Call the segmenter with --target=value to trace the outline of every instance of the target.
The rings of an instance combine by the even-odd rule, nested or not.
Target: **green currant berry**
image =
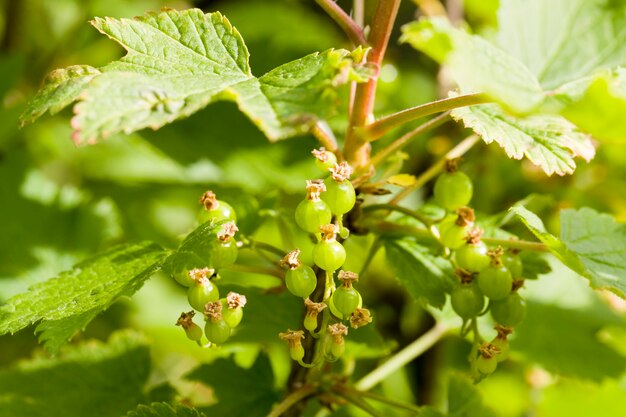
[[[457,219],[457,216],[449,216],[440,223],[438,228],[439,230],[440,238],[439,239],[442,245],[451,249],[458,249],[466,244],[467,226],[460,226],[456,223]]]
[[[313,150],[312,153],[316,158],[315,162],[316,166],[319,170],[325,174],[328,174],[330,169],[334,167],[337,163],[337,159],[334,153],[326,150],[323,147],[318,150]]]
[[[463,284],[459,283],[453,290],[451,294],[451,304],[453,309],[462,319],[467,320],[475,317],[484,309],[484,297],[476,285],[472,284]]]
[[[439,205],[447,210],[452,211],[468,205],[472,197],[473,191],[472,181],[467,175],[459,171],[451,173],[447,172],[439,176],[436,181],[434,187],[434,196],[435,200]]]
[[[330,351],[331,355],[335,358],[339,358],[344,355],[345,349],[345,342],[339,343],[332,342],[331,344]]]
[[[303,360],[305,352],[303,347],[302,345],[299,345],[295,346],[290,346],[289,349],[290,356],[292,360],[300,362]]]
[[[326,271],[334,271],[340,268],[344,263],[346,259],[346,252],[344,248],[340,243],[333,239],[334,240],[322,240],[316,244],[313,250],[313,259],[316,265]]]
[[[511,293],[513,281],[511,274],[507,268],[503,265],[498,266],[490,265],[479,273],[477,280],[478,281],[478,285],[483,294],[491,300],[500,300],[506,297]]]
[[[488,358],[482,355],[480,355],[476,360],[475,364],[476,368],[481,374],[486,375],[490,375],[496,370],[498,362],[495,356],[490,357]]]
[[[223,307],[222,310],[222,314],[223,320],[227,323],[230,328],[234,328],[238,326],[242,320],[243,316],[243,308],[239,307],[232,309],[228,308],[228,304],[227,304],[225,299],[221,299]]]
[[[522,277],[523,269],[523,263],[520,257],[516,254],[509,252],[505,252],[501,258],[503,263],[510,271],[513,278],[517,279]]]
[[[190,287],[195,284],[195,280],[189,273],[191,270],[203,267],[205,263],[196,254],[189,252],[177,252],[167,258],[163,266],[163,271],[173,277],[181,286]]]
[[[231,329],[227,323],[223,320],[221,320],[214,322],[211,320],[207,320],[205,327],[205,334],[209,342],[218,345],[223,344],[230,337]]]
[[[187,295],[189,304],[196,310],[201,312],[205,312],[205,305],[210,302],[214,302],[219,300],[219,292],[217,287],[207,279],[204,279],[188,289]]]
[[[196,341],[200,341],[202,337],[202,330],[199,326],[194,323],[192,323],[189,327],[184,329],[187,337],[191,340]]]
[[[320,233],[320,227],[326,224],[330,223],[332,215],[330,210],[326,203],[321,200],[315,201],[305,199],[296,207],[295,216],[296,222],[301,229],[309,233]]]
[[[522,322],[526,314],[526,301],[516,292],[511,294],[504,299],[492,302],[490,310],[492,316],[497,323],[506,326],[513,327]]]
[[[345,316],[336,308],[336,307],[333,301],[333,297],[332,296],[328,299],[327,303],[330,310],[333,315],[334,316],[342,320],[348,319],[351,315]],[[357,308],[361,308],[362,306],[362,299],[361,294],[357,292],[359,299],[358,303]]]
[[[476,244],[469,243],[462,246],[457,250],[455,252],[455,259],[458,266],[463,269],[469,272],[479,272],[488,267],[491,263],[491,259],[488,255],[488,248],[483,242],[479,242]]]
[[[211,263],[213,268],[217,269],[226,268],[234,264],[237,258],[238,254],[238,249],[235,241],[231,240],[227,242],[221,242],[213,247],[211,252]]]
[[[317,278],[313,269],[307,265],[302,264],[295,268],[287,270],[285,277],[285,280],[287,288],[293,295],[303,298],[308,298],[315,289],[317,284]]]
[[[202,210],[198,215],[198,219],[200,223],[204,223],[210,221],[216,222],[224,220],[236,221],[236,215],[234,209],[227,203],[217,199],[214,193],[210,191],[206,191],[201,197],[200,201],[203,206]]]
[[[341,215],[348,212],[353,208],[356,201],[356,195],[354,187],[348,179],[341,182],[337,182],[330,177],[323,182],[326,186],[326,192],[322,194],[321,198],[325,201],[333,215]]]
[[[349,287],[341,286],[335,290],[332,297],[334,306],[337,311],[341,314],[340,318],[345,318],[350,316],[354,310],[358,307],[360,296],[359,292],[353,287]]]
[[[304,328],[310,332],[314,332],[318,325],[317,315],[316,317],[307,314],[305,317],[304,322]]]
[[[496,347],[500,351],[495,355],[497,362],[501,362],[507,359],[509,355],[510,349],[509,343],[507,339],[503,339],[496,336],[491,342],[492,345]]]

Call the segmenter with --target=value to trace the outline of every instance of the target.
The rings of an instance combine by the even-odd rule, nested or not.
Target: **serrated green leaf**
[[[50,351],[55,352],[77,332],[81,330],[100,313],[105,310],[121,296],[132,296],[159,267],[164,254],[163,249],[154,243],[144,243],[135,245],[120,245],[80,263],[70,270],[62,273],[57,277],[31,287],[28,292],[14,296],[0,307],[0,334],[13,333],[39,321],[40,323],[35,332],[41,333],[40,339]]]
[[[26,362],[12,368],[0,370],[0,417],[83,417],[87,416],[110,417],[118,417],[145,400],[144,389],[150,375],[150,357],[148,348],[143,340],[130,334],[117,334],[106,344],[98,342],[88,342],[64,351],[59,357],[51,359],[41,358]]]
[[[626,70],[620,68],[615,74],[598,78],[593,81],[582,95],[566,105],[561,111],[562,115],[585,131],[600,140],[622,143],[626,143],[626,120],[624,116],[626,112]]]
[[[491,417],[496,415],[493,411],[484,405],[480,393],[471,381],[462,375],[450,374],[448,384],[448,417]]]
[[[600,69],[612,68],[626,64],[626,43],[622,41],[626,36],[626,10],[622,2],[613,2],[602,0],[556,0],[547,2],[543,0],[502,0],[498,15],[499,30],[497,36],[497,44],[509,54],[525,64],[538,79],[545,89],[553,89],[572,81],[585,77]]]
[[[313,54],[279,67],[259,78],[253,77],[248,64],[249,55],[241,35],[220,12],[205,14],[197,8],[183,11],[168,10],[133,19],[96,18],[92,23],[98,30],[124,47],[128,53],[123,58],[102,68],[102,73],[90,79],[81,92],[71,97],[79,100],[74,109],[76,114],[72,121],[76,143],[91,143],[117,132],[129,133],[147,127],[156,129],[177,119],[188,116],[217,100],[237,101],[239,108],[273,141],[305,132],[318,120],[333,113],[336,102],[336,86],[351,80],[364,81],[362,71],[353,70],[351,54],[344,50],[331,50]],[[24,115],[24,122],[33,121],[39,114]],[[58,91],[70,97],[68,87]],[[39,103],[38,108],[45,108],[46,103]]]
[[[192,380],[200,381],[212,387],[217,397],[218,403],[206,409],[206,415],[227,416],[263,417],[268,414],[274,403],[280,399],[279,395],[274,388],[274,378],[272,368],[267,356],[261,353],[250,369],[244,369],[236,365],[231,359],[219,359],[208,365],[204,365],[194,370],[186,377]]]
[[[28,103],[28,107],[20,117],[20,122],[22,126],[35,120],[47,111],[51,114],[55,114],[76,100],[87,84],[95,77],[101,73],[98,69],[84,65],[77,65],[68,67],[64,69],[57,69],[49,74],[44,81],[43,86],[34,98]]]
[[[445,63],[464,93],[481,92],[517,112],[525,113],[536,107],[543,101],[543,92],[539,83],[532,73],[518,60],[479,36],[474,36],[452,26],[445,18],[434,18],[428,20],[424,19],[404,26],[401,40],[424,52],[441,63]]]
[[[581,132],[571,123],[562,117],[554,115],[535,115],[524,117],[515,117],[507,114],[496,104],[487,104],[456,109],[452,111],[453,118],[458,121],[462,121],[465,126],[470,128],[487,143],[496,142],[503,148],[509,157],[516,159],[521,159],[525,156],[534,164],[540,167],[546,174],[551,175],[555,173],[559,175],[572,174],[576,166],[574,158],[581,157],[587,161],[593,158],[595,154],[595,149],[589,137]]]
[[[561,212],[561,230],[560,239],[546,231],[542,221],[534,214],[521,206],[511,208],[512,212],[516,214],[538,239],[547,245],[551,252],[565,265],[579,274],[589,279],[593,288],[608,289],[626,299],[626,226],[617,222],[609,215],[599,213],[589,208],[577,210],[568,209]]]
[[[433,254],[431,249],[421,245],[410,238],[396,239],[389,238],[384,241],[385,248],[389,264],[393,269],[399,281],[416,300],[430,304],[438,308],[442,308],[446,300],[446,293],[449,293],[457,282],[451,265],[449,261]]]
[[[204,414],[195,409],[179,405],[174,407],[166,403],[153,403],[149,405],[140,405],[134,410],[127,413],[125,417],[206,417]]]

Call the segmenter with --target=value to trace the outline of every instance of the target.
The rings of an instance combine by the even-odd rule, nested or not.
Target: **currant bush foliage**
[[[423,177],[401,172],[403,155],[397,153],[385,160],[373,179],[363,166],[353,182],[319,178],[315,183],[331,190],[321,194],[323,223],[304,214],[296,222],[311,235],[296,236],[292,204],[276,189],[264,197],[236,196],[235,202],[247,201],[238,242],[238,259],[234,269],[218,268],[205,278],[219,282],[222,297],[231,290],[245,293],[249,301],[242,324],[228,330],[228,343],[211,353],[212,361],[186,373],[185,381],[210,388],[212,403],[193,409],[169,404],[182,401],[168,384],[154,386],[147,341],[130,334],[115,334],[107,344],[87,342],[66,347],[62,346],[120,298],[133,296],[155,273],[183,270],[182,284],[188,283],[189,259],[199,269],[213,250],[221,223],[208,216],[190,233],[179,234],[170,251],[153,242],[115,246],[8,300],[0,306],[0,335],[19,331],[35,324],[45,348],[59,357],[36,360],[0,371],[0,416],[83,416],[87,415],[140,417],[265,416],[284,398],[283,383],[292,394],[302,388],[315,340],[317,319],[309,323],[306,342],[289,350],[304,367],[290,366],[277,334],[302,327],[304,295],[314,296],[324,272],[311,270],[316,282],[295,296],[272,284],[284,274],[268,254],[263,255],[262,283],[244,274],[252,269],[249,254],[257,249],[252,239],[267,233],[270,222],[278,229],[273,255],[295,243],[307,249],[304,263],[327,269],[325,290],[333,294],[351,293],[340,303],[340,319],[354,318],[356,294],[363,303],[378,288],[363,290],[364,299],[349,285],[335,289],[335,267],[368,265],[378,249],[384,249],[387,265],[404,290],[447,331],[456,329],[474,338],[469,356],[473,382],[500,377],[494,370],[509,354],[508,328],[499,327],[493,340],[493,321],[515,321],[508,366],[520,375],[535,375],[518,365],[535,363],[556,374],[602,383],[605,378],[619,378],[626,368],[626,357],[619,344],[626,327],[622,318],[576,277],[585,276],[593,289],[607,289],[626,299],[626,226],[591,208],[560,210],[558,238],[537,214],[530,197],[504,214],[490,217],[481,212],[462,219],[468,208],[442,202],[435,184],[434,200],[394,208],[409,216],[367,215],[375,195],[385,195],[387,185],[408,189],[424,186]],[[368,49],[326,49],[281,65],[258,77],[253,75],[244,38],[220,12],[165,10],[136,18],[94,18],[92,26],[125,49],[125,57],[99,68],[80,64],[53,71],[20,117],[24,126],[46,113],[55,114],[74,103],[71,125],[75,144],[95,143],[110,135],[160,128],[219,101],[232,101],[271,142],[313,132],[331,145],[334,137],[320,134],[320,126],[331,129],[341,142],[346,132],[348,82],[365,83],[375,74],[364,62]],[[588,0],[501,0],[497,32],[483,36],[459,29],[441,17],[424,18],[404,26],[401,39],[447,68],[454,84],[449,100],[475,93],[489,103],[449,109],[453,119],[489,144],[496,142],[511,159],[527,159],[547,175],[573,174],[580,158],[591,161],[598,145],[625,142],[626,66],[626,9],[620,1]],[[303,172],[320,177],[327,172],[299,167],[293,143],[277,151],[237,148],[238,132],[227,132],[226,146],[212,143],[209,151],[264,154],[229,162],[232,175],[222,186],[237,184],[250,191],[260,176],[271,177],[277,189],[292,191],[288,183],[305,185]],[[93,178],[150,182],[156,178],[183,184],[223,180],[219,166],[205,176],[186,170],[134,133],[111,149],[125,155],[146,152],[154,175],[133,174],[132,158],[101,169],[91,167]],[[418,408],[423,416],[499,416],[504,395],[481,396],[488,388],[474,386],[465,375],[447,375],[447,405],[445,414],[431,406]],[[324,334],[331,347],[322,357],[345,358],[344,372],[350,373],[356,359],[379,359],[396,348],[371,325],[347,336],[339,326],[335,341]],[[320,226],[328,226],[328,218],[337,223],[338,238],[328,239],[344,253],[315,255],[314,246],[325,247],[315,236]],[[280,27],[294,24],[283,16],[297,11],[272,4],[248,6],[253,20],[266,16],[281,19]],[[338,373],[315,387],[338,395],[354,380]],[[515,239],[525,233],[540,242],[520,242],[522,269],[500,265],[507,256],[518,256]],[[318,45],[318,38],[296,39],[291,34],[278,40],[286,44]],[[360,236],[371,227],[376,237],[369,255]],[[461,199],[471,205],[489,191],[477,188]],[[194,306],[201,314],[228,303],[210,306],[203,299]],[[351,401],[375,416],[378,409],[359,401],[360,394]],[[481,279],[489,275],[501,287],[496,294]],[[380,388],[392,399],[401,394],[391,384]],[[489,242],[500,242],[513,248],[505,253]],[[518,302],[516,311],[505,308],[512,296]],[[52,388],[40,391],[35,383],[44,380]],[[158,340],[178,340],[169,334],[157,334]],[[384,324],[394,314],[387,310],[379,321]],[[411,317],[396,327],[416,326]],[[453,235],[442,236],[445,227],[453,227]],[[325,392],[318,398],[338,402]],[[327,369],[340,369],[329,360]],[[329,313],[320,322],[328,324]]]
[[[337,86],[348,81],[364,81],[368,79],[367,70],[353,67],[354,60],[347,50],[332,50],[313,54],[275,69],[259,78],[254,77],[249,66],[249,54],[241,35],[221,13],[205,14],[197,9],[182,11],[170,10],[136,19],[96,18],[92,23],[95,28],[124,47],[128,53],[125,57],[100,69],[82,66],[59,70],[49,76],[43,88],[22,117],[23,124],[33,121],[48,110],[53,114],[78,99],[72,123],[75,143],[91,143],[117,132],[129,133],[147,127],[156,129],[179,118],[188,116],[217,100],[234,100],[243,112],[273,141],[307,131],[317,120],[326,118],[333,113]]]

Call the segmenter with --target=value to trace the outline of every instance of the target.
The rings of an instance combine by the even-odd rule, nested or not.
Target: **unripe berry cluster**
[[[217,199],[213,191],[207,191],[201,196],[202,211],[198,217],[201,222],[210,224],[212,232],[204,238],[199,247],[193,251],[180,251],[169,257],[162,268],[176,281],[187,288],[187,297],[189,305],[195,310],[181,314],[176,324],[183,328],[188,338],[202,345],[202,329],[192,321],[196,310],[202,314],[205,320],[204,335],[210,344],[221,345],[230,337],[232,329],[237,328],[243,317],[243,308],[247,301],[245,296],[232,292],[228,293],[226,297],[220,299],[220,292],[214,281],[219,278],[219,271],[234,264],[238,254],[238,248],[234,237],[238,229],[235,222],[236,214],[230,205]]]
[[[473,367],[481,377],[494,372],[498,361],[503,360],[508,354],[508,343],[506,337],[525,317],[526,309],[525,300],[516,292],[523,284],[523,265],[517,251],[505,251],[499,247],[490,249],[481,239],[483,230],[474,225],[475,217],[473,209],[467,207],[471,200],[473,192],[472,182],[467,175],[457,170],[455,161],[449,161],[446,172],[437,178],[434,188],[434,200],[449,213],[439,223],[437,229],[440,243],[451,252],[451,261],[455,267],[459,281],[450,294],[451,305],[453,309],[463,320],[463,327],[488,311],[497,324],[498,337],[489,343],[481,345],[473,362]],[[490,302],[485,310],[485,297]]]
[[[297,248],[286,254],[281,263],[286,268],[285,283],[288,290],[294,295],[304,299],[306,310],[303,326],[314,338],[324,336],[320,342],[324,344],[322,351],[326,360],[334,361],[344,353],[344,337],[348,332],[348,327],[342,322],[347,320],[354,329],[369,324],[372,320],[369,310],[362,308],[362,297],[353,285],[358,279],[358,275],[352,272],[342,270],[336,273],[346,261],[347,253],[339,239],[348,238],[349,230],[343,226],[343,215],[352,210],[356,201],[356,192],[350,180],[352,169],[346,162],[337,163],[334,153],[322,149],[312,151],[316,159],[316,165],[320,170],[329,175],[324,179],[310,180],[306,182],[306,196],[297,206],[295,212],[295,221],[303,231],[313,235],[317,243],[313,246],[312,257],[316,269],[301,262],[299,258],[301,251]],[[304,331],[290,331],[279,334],[282,339],[288,341],[291,357],[305,366],[311,366],[303,363],[304,351],[301,341],[304,337]],[[311,301],[314,294],[319,302]],[[336,280],[341,282],[337,288]]]

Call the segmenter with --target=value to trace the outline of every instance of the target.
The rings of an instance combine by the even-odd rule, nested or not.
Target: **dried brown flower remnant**
[[[350,317],[350,324],[353,329],[358,329],[356,328],[362,327],[372,322],[372,318],[371,313],[368,309],[357,307]]]
[[[307,192],[306,199],[310,201],[316,202],[320,201],[320,194],[326,191],[326,187],[322,180],[306,180],[306,188]]]
[[[322,238],[327,241],[330,241],[335,240],[338,229],[336,225],[332,224],[328,224],[320,227],[320,230],[322,234]]]
[[[231,221],[231,222],[224,223],[221,227],[220,231],[217,234],[217,239],[223,242],[227,242],[229,241],[234,237],[235,233],[239,230],[235,223]]]
[[[341,270],[338,275],[338,279],[342,281],[342,285],[345,287],[351,287],[354,282],[358,281],[359,277],[356,273],[349,271],[347,271]]]
[[[316,159],[323,163],[327,162],[330,159],[328,151],[323,147],[320,147],[322,148],[312,150],[312,152],[311,152]]]
[[[345,161],[338,164],[334,167],[330,169],[332,179],[337,182],[342,182],[350,178],[353,172],[353,168]]]
[[[301,252],[300,249],[296,248],[285,255],[280,262],[280,265],[284,267],[288,267],[291,269],[295,269],[297,268],[302,264],[300,260],[299,261],[299,256]]]
[[[205,316],[209,318],[213,323],[219,322],[222,318],[222,305],[220,301],[210,302],[205,305]]]
[[[209,190],[202,194],[199,201],[204,207],[207,211],[216,209],[219,207],[219,203],[214,192],[210,190]]]
[[[329,325],[328,327],[328,331],[333,338],[335,343],[339,344],[343,343],[343,339],[348,333],[348,327],[344,325],[341,323],[335,323],[337,324]]]
[[[290,348],[294,348],[301,347],[301,340],[304,339],[304,332],[300,330],[296,331],[290,329],[286,332],[279,333],[279,338],[288,342]]]
[[[206,268],[199,268],[193,269],[189,271],[189,275],[195,282],[199,284],[208,282],[209,278],[215,273],[215,270],[210,268],[204,267]]]
[[[194,324],[192,320],[195,315],[195,311],[191,310],[193,311],[185,312],[181,313],[181,314],[176,323],[177,326],[180,326],[184,328],[182,329],[188,329]]]
[[[240,307],[244,307],[246,305],[247,301],[247,300],[246,296],[239,294],[235,292],[229,292],[226,297],[227,303],[229,309],[236,309]]]
[[[317,303],[312,301],[308,298],[304,300],[304,303],[307,311],[306,315],[313,318],[316,318],[319,313],[324,310],[327,306],[326,304],[322,303]]]

